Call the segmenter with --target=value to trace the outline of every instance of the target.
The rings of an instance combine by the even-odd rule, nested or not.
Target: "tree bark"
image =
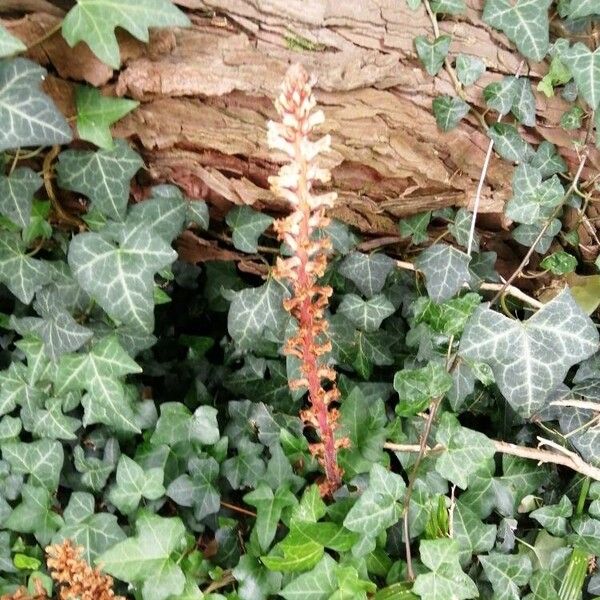
[[[272,102],[288,65],[298,60],[317,77],[316,95],[327,119],[321,130],[332,135],[332,151],[326,161],[340,200],[331,215],[377,237],[396,235],[398,219],[418,212],[450,206],[471,206],[489,141],[476,118],[471,114],[452,132],[441,133],[432,114],[432,99],[441,94],[456,95],[452,80],[444,69],[434,78],[425,73],[415,53],[413,40],[418,34],[433,37],[431,23],[424,8],[411,12],[403,0],[356,0],[349,2],[326,0],[178,0],[193,21],[191,29],[153,31],[149,45],[141,44],[124,32],[119,32],[123,66],[118,73],[99,63],[83,43],[70,50],[58,33],[31,50],[29,55],[52,70],[45,87],[69,116],[74,114],[72,89],[79,80],[106,87],[106,92],[138,99],[141,105],[114,128],[114,134],[132,141],[146,160],[148,180],[177,183],[191,195],[209,201],[212,217],[221,218],[233,205],[245,204],[276,214],[286,209],[269,190],[267,178],[277,171],[279,159],[266,146],[266,120],[275,116]],[[476,84],[466,89],[468,101],[485,111],[482,90],[490,82],[517,71],[522,60],[505,37],[485,25],[481,19],[483,0],[467,0],[467,14],[440,21],[440,29],[452,35],[451,59],[462,52],[483,58],[488,70]],[[521,130],[533,145],[545,139],[555,143],[571,167],[577,162],[573,135],[561,129],[558,122],[567,105],[559,96],[549,99],[537,93],[537,127]],[[482,194],[482,224],[496,228],[502,224],[501,213],[510,192],[512,166],[494,155]],[[26,0],[39,7],[35,12],[3,22],[15,34],[30,43],[56,24],[58,16],[43,9],[48,0]],[[547,70],[546,64],[526,64],[520,68],[536,82]],[[600,157],[596,151],[589,158],[587,174],[600,166]],[[13,11],[19,0],[10,0]]]

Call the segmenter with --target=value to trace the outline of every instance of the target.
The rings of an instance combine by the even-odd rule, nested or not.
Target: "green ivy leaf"
[[[504,32],[511,41],[515,43],[520,53],[536,62],[544,59],[549,47],[549,21],[548,10],[552,0],[518,0],[514,2],[507,0],[486,0],[483,15],[484,21],[493,27]]]
[[[508,123],[495,123],[488,129],[488,134],[490,138],[494,142],[496,150],[501,157],[509,161],[518,163],[527,161],[532,156],[532,150],[528,143],[522,139],[515,126]]]
[[[545,506],[535,510],[530,513],[530,517],[537,521],[551,534],[557,536],[565,536],[567,533],[567,518],[571,517],[573,513],[572,503],[566,495],[561,498],[558,504]]]
[[[46,437],[59,440],[72,440],[77,439],[76,431],[81,427],[81,420],[72,417],[64,415],[62,410],[63,400],[60,398],[49,398],[45,404],[45,408],[36,411],[30,416],[33,423],[32,432],[39,437]],[[24,418],[23,410],[21,416]]]
[[[491,83],[484,88],[484,98],[488,106],[503,116],[509,113],[515,101],[517,91],[516,86],[516,78],[511,76],[502,78],[502,80]]]
[[[156,186],[152,191],[152,197],[129,208],[127,222],[139,223],[151,228],[154,234],[162,238],[166,243],[170,243],[181,233],[186,220],[189,203],[185,201],[181,192],[176,186]]]
[[[439,243],[431,246],[422,252],[415,262],[415,266],[424,273],[426,280],[426,286],[429,296],[436,302],[442,302],[454,296],[471,278],[468,267],[470,259],[467,254],[449,245]]]
[[[578,263],[577,258],[570,254],[564,251],[558,251],[546,257],[541,261],[540,265],[542,269],[546,269],[557,275],[563,275],[575,271]]]
[[[530,79],[526,77],[515,78],[514,88],[515,86],[515,94],[511,110],[512,114],[516,117],[519,122],[524,125],[534,127],[536,122],[535,117],[536,106],[535,105],[535,97],[532,88]]]
[[[40,86],[46,73],[38,64],[22,58],[0,60],[0,122],[5,124],[0,132],[0,152],[6,149],[45,145],[62,144],[70,142],[72,138],[71,131],[66,121],[48,96],[40,91]]]
[[[537,90],[543,93],[548,97],[554,97],[554,87],[568,83],[573,78],[570,71],[563,63],[557,54],[552,59],[549,71],[542,79],[537,86]]]
[[[466,248],[468,243],[473,216],[471,212],[464,208],[460,208],[456,213],[453,223],[448,224],[448,230],[455,239],[458,244]],[[473,232],[472,250],[479,253],[479,236],[477,232]]]
[[[18,168],[11,175],[7,176],[0,175],[0,213],[22,229],[25,229],[29,225],[31,216],[33,199],[34,193],[38,190],[42,183],[41,179],[35,172],[28,168]]]
[[[130,514],[136,510],[141,499],[155,500],[164,495],[165,491],[163,484],[164,471],[160,468],[153,468],[145,470],[137,463],[126,455],[121,455],[117,467],[115,486],[111,488],[108,498],[122,514]]]
[[[589,554],[597,556],[600,555],[600,520],[587,517],[582,517],[572,521],[573,532],[568,538],[569,543],[576,547],[583,550]]]
[[[385,284],[386,278],[395,265],[394,260],[384,254],[376,253],[370,255],[358,252],[352,252],[346,256],[339,266],[339,273],[353,282],[362,294],[369,298],[381,292]]]
[[[545,224],[543,223],[535,224],[521,224],[512,231],[512,235],[515,240],[524,246],[531,247],[537,239]],[[558,219],[553,219],[549,226],[535,246],[535,251],[541,254],[546,253],[549,249],[555,236],[562,230],[562,222]]]
[[[437,443],[443,445],[445,450],[436,460],[436,471],[442,476],[464,490],[468,485],[468,480],[470,476],[479,470],[486,461],[494,456],[495,449],[493,444],[484,434],[461,426],[455,416],[450,413],[443,413],[436,436]]]
[[[102,554],[97,560],[105,572],[117,578],[130,583],[143,584],[141,589],[144,600],[164,600],[170,596],[180,594],[184,589],[185,577],[180,566],[172,557],[176,550],[181,549],[184,539],[185,527],[179,518],[164,518],[153,514],[143,513],[136,521],[136,536],[123,540]]]
[[[237,593],[240,600],[266,600],[276,595],[280,588],[281,584],[281,574],[270,572],[261,566],[257,559],[248,554],[241,556],[239,563],[233,570],[233,574],[235,578],[239,583]]]
[[[472,555],[490,551],[494,546],[496,542],[497,528],[496,524],[489,524],[483,523],[479,516],[459,499],[456,503],[453,512],[453,525],[452,536],[456,541],[459,547],[460,552],[459,559],[461,565],[466,566],[472,559]]]
[[[397,372],[394,377],[394,388],[398,393],[400,400],[395,412],[401,416],[409,416],[417,414],[428,406],[432,399],[442,396],[452,387],[452,378],[441,363],[429,362],[425,367],[414,369],[405,369]]]
[[[600,16],[600,8],[594,0],[577,0],[566,3],[566,12],[563,16],[572,19],[577,19],[592,16]]]
[[[431,0],[431,8],[434,13],[456,14],[460,14],[466,11],[466,5],[464,0]]]
[[[293,580],[281,590],[280,595],[287,600],[328,600],[337,587],[336,582],[336,562],[326,553],[319,563],[310,571],[299,576]]]
[[[451,42],[451,37],[447,35],[441,35],[432,42],[426,36],[417,36],[414,40],[416,50],[418,55],[426,70],[431,76],[435,76],[441,68],[448,53]]]
[[[115,456],[115,443],[107,444],[102,460],[95,456],[86,456],[81,446],[77,446],[73,451],[75,469],[81,474],[81,481],[83,485],[97,492],[102,490],[105,486],[108,478],[115,468],[117,461],[117,456]],[[118,452],[118,444],[116,449]]]
[[[383,294],[379,294],[366,301],[354,294],[345,294],[338,308],[337,312],[345,317],[362,330],[368,332],[375,332],[380,328],[383,320],[394,313],[395,309],[393,305]]]
[[[24,43],[18,38],[9,33],[6,28],[0,25],[0,58],[10,56],[24,51],[27,49]]]
[[[264,475],[265,471],[265,465],[260,455],[263,449],[263,445],[251,443],[247,438],[242,438],[237,444],[237,455],[224,461],[221,466],[221,472],[233,489],[240,489],[244,487],[256,486]]]
[[[34,294],[43,286],[51,281],[51,274],[47,262],[29,256],[25,251],[26,249],[18,234],[3,232],[0,236],[0,283],[4,283],[8,288],[21,302],[28,304],[32,301]]]
[[[79,136],[82,140],[88,141],[105,150],[111,150],[114,146],[110,126],[122,118],[138,106],[139,102],[128,99],[103,96],[99,89],[86,86],[77,86],[75,96],[77,112],[77,129]]]
[[[463,118],[468,114],[470,107],[468,103],[457,97],[445,95],[436,97],[433,101],[433,112],[438,126],[442,131],[446,132],[454,129]]]
[[[560,124],[562,128],[568,131],[576,130],[581,128],[582,124],[582,120],[585,114],[582,108],[575,105],[570,108],[569,110],[565,111],[561,117]]]
[[[117,6],[109,0],[78,0],[77,5],[70,10],[63,21],[61,34],[71,47],[83,40],[101,61],[114,69],[118,69],[120,65],[119,47],[114,32],[115,27],[122,27],[140,41],[147,42],[149,38],[148,27],[185,26],[191,25],[189,19],[168,0],[121,0]]]
[[[116,321],[133,327],[145,332],[152,332],[154,325],[154,273],[171,265],[177,256],[174,250],[143,223],[130,227],[124,226],[117,229],[111,242],[99,233],[82,233],[73,238],[69,247],[68,260],[74,275],[81,287]]]
[[[597,109],[600,103],[600,48],[593,52],[583,43],[578,42],[561,53],[560,58],[571,71],[579,92],[593,110]]]
[[[479,57],[463,54],[459,54],[456,59],[455,67],[458,79],[465,87],[473,84],[479,79],[486,69],[484,61]]]
[[[525,322],[510,319],[483,306],[477,309],[467,324],[461,340],[459,354],[465,358],[488,363],[494,374],[498,387],[513,409],[526,418],[543,407],[548,394],[562,381],[571,366],[592,355],[598,348],[598,332],[590,319],[577,305],[569,291],[565,290]]]
[[[345,517],[343,524],[348,530],[373,538],[399,520],[402,510],[399,501],[403,498],[406,487],[404,481],[401,476],[391,472],[379,464],[373,464],[369,474],[369,485]]]
[[[64,458],[63,446],[57,440],[42,439],[29,443],[17,441],[4,443],[1,448],[3,459],[11,465],[12,472],[16,474],[29,474],[30,482],[53,491],[57,489]]]
[[[258,211],[254,210],[248,206],[239,206],[230,210],[226,217],[226,223],[232,228],[232,240],[235,248],[241,251],[249,253],[257,253],[258,239],[273,222],[273,218]]]
[[[546,178],[559,173],[563,173],[567,171],[567,165],[560,155],[556,151],[556,147],[549,142],[543,141],[538,147],[529,164],[540,171],[542,178]]]
[[[521,597],[519,586],[523,586],[528,583],[532,573],[532,567],[531,562],[528,556],[524,554],[514,555],[507,555],[494,552],[486,556],[478,556],[485,574],[492,585],[496,597],[500,600],[519,600]]]
[[[425,322],[435,331],[449,336],[458,335],[463,331],[467,321],[475,309],[481,303],[481,297],[475,293],[470,292],[462,296],[439,304],[427,298],[419,298],[414,305],[415,317],[415,323]]]
[[[167,402],[160,405],[160,416],[151,439],[153,444],[166,444],[172,446],[179,442],[198,443],[208,445],[216,443],[220,438],[216,417],[217,410],[212,407],[203,405],[197,408],[193,415],[185,405],[179,402]]]
[[[434,540],[423,540],[420,544],[420,554],[422,562],[431,572],[418,574],[412,590],[423,600],[447,600],[451,598],[458,600],[477,598],[479,593],[475,584],[461,569],[458,558],[459,554],[457,541],[447,539],[438,539]]]
[[[143,165],[143,162],[137,153],[130,149],[126,142],[118,140],[111,149],[93,152],[89,151],[69,150],[62,152],[58,158],[57,171],[58,183],[60,187],[80,193],[88,197],[92,203],[93,207],[110,219],[120,220],[124,218],[129,196],[130,180]]]
[[[418,245],[428,240],[427,228],[431,219],[431,211],[420,213],[404,219],[399,222],[399,231],[402,238],[410,237],[413,244]]]

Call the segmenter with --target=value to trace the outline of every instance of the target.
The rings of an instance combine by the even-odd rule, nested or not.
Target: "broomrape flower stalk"
[[[274,227],[280,239],[286,243],[292,254],[290,258],[278,258],[274,271],[275,278],[290,283],[292,296],[284,301],[284,307],[297,321],[297,333],[286,341],[285,352],[300,359],[301,377],[288,383],[291,389],[307,388],[310,406],[300,415],[306,425],[315,429],[321,441],[311,445],[310,449],[324,467],[325,479],[322,489],[323,494],[331,493],[341,485],[342,472],[337,462],[337,448],[347,444],[347,440],[336,440],[335,433],[339,411],[329,405],[340,397],[335,383],[336,372],[325,364],[324,357],[331,349],[331,343],[327,338],[327,322],[323,316],[332,292],[331,287],[318,284],[318,280],[324,275],[332,242],[326,237],[316,239],[316,230],[327,226],[330,221],[325,215],[326,209],[333,206],[336,197],[335,193],[316,195],[312,193],[313,184],[317,182],[326,183],[330,178],[329,170],[317,167],[316,157],[330,148],[330,137],[327,135],[315,141],[310,140],[313,129],[325,120],[322,111],[312,111],[316,104],[312,89],[314,81],[299,64],[289,68],[284,80],[281,93],[274,103],[282,122],[268,122],[268,143],[271,148],[283,151],[289,158],[289,162],[280,168],[279,175],[269,178],[273,191],[289,203],[291,211],[288,216],[275,222]]]

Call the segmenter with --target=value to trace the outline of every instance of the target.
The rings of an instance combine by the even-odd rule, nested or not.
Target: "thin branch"
[[[569,399],[563,400],[558,400],[550,402],[550,405],[557,406],[573,407],[596,412],[600,411],[600,403],[588,401],[577,400]]]
[[[219,589],[227,586],[234,583],[236,581],[230,569],[223,572],[223,576],[218,580],[212,582],[203,592],[204,595],[207,595]]]
[[[592,479],[600,482],[600,468],[594,466],[587,463],[578,455],[549,440],[539,437],[540,445],[551,446],[559,451],[552,451],[520,446],[515,444],[497,440],[491,440],[497,453],[506,454],[536,461],[540,463],[561,465]],[[383,447],[393,451],[419,453],[421,449],[421,444],[398,444],[386,442]],[[445,448],[438,444],[432,448],[426,446],[424,454],[442,452]]]

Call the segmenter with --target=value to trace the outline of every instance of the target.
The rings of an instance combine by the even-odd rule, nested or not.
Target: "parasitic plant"
[[[319,460],[325,470],[325,481],[322,486],[323,494],[331,493],[340,486],[342,473],[337,461],[337,448],[346,442],[335,438],[338,410],[330,405],[338,400],[340,394],[335,384],[336,372],[325,363],[325,357],[332,347],[327,337],[327,322],[324,315],[332,290],[329,286],[319,285],[319,279],[324,275],[332,241],[326,236],[317,236],[317,230],[327,227],[326,209],[332,207],[336,193],[313,194],[313,185],[318,182],[325,183],[331,178],[329,171],[316,165],[316,157],[330,148],[330,138],[327,134],[314,142],[310,139],[315,127],[324,121],[323,111],[313,111],[316,103],[312,90],[314,81],[300,65],[292,65],[286,74],[281,93],[274,104],[282,122],[268,122],[268,141],[271,148],[283,151],[290,159],[270,181],[273,191],[289,203],[291,211],[288,216],[277,221],[274,226],[279,238],[287,244],[292,255],[288,258],[278,258],[274,272],[276,278],[289,284],[292,296],[284,301],[285,308],[297,321],[297,332],[286,340],[285,352],[298,358],[300,362],[301,377],[288,383],[292,389],[304,388],[308,390],[309,408],[300,413],[305,425],[312,428],[319,434],[320,441],[311,445],[311,451]]]

